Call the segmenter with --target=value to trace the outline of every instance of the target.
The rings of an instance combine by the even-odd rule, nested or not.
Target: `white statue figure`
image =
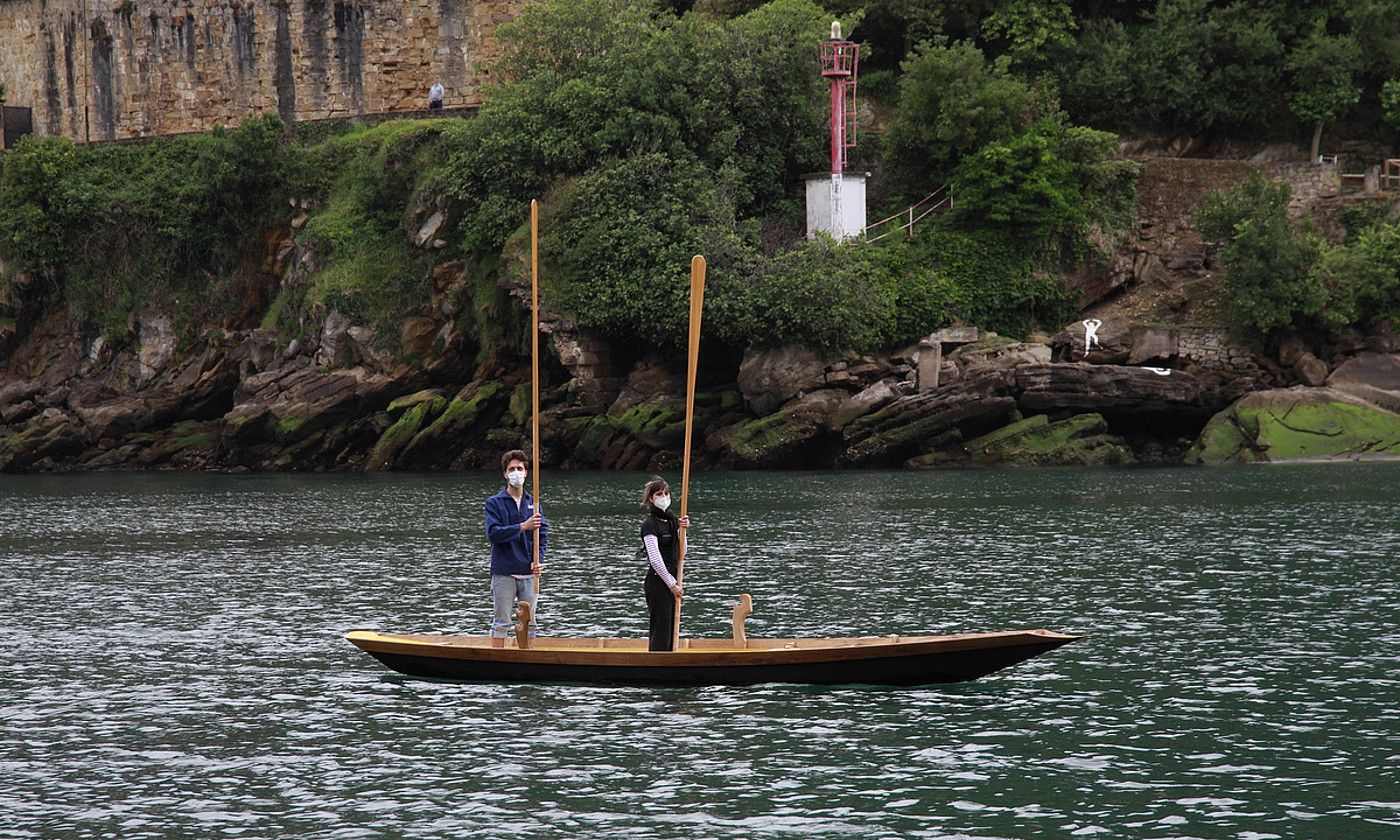
[[[1094,345],[1103,350],[1103,346],[1099,340],[1097,335],[1097,331],[1102,325],[1102,320],[1098,319],[1086,319],[1081,322],[1085,328],[1085,348],[1084,353],[1086,357]]]

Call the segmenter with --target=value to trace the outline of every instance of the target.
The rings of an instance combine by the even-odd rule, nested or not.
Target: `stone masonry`
[[[206,130],[217,125],[232,125],[251,113],[277,112],[288,121],[425,109],[430,85],[443,84],[447,109],[480,104],[483,85],[491,81],[491,65],[501,55],[495,29],[513,18],[528,0],[0,0],[0,82],[7,86],[7,105],[32,108],[35,134],[96,141]]]

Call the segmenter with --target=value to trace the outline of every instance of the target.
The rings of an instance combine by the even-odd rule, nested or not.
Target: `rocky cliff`
[[[1178,463],[1395,455],[1400,379],[1395,336],[1343,334],[1327,347],[1292,341],[1269,353],[1235,340],[1212,310],[1212,255],[1189,230],[1189,203],[1201,190],[1169,175],[1175,169],[1211,184],[1186,162],[1149,168],[1141,198],[1143,223],[1114,264],[1134,267],[1090,295],[1085,319],[1022,343],[965,327],[939,330],[918,343],[877,353],[823,355],[800,347],[754,347],[739,357],[703,357],[694,452],[703,465],[740,468]],[[528,294],[523,248],[518,238],[500,263],[472,266],[450,260],[432,266],[427,300],[394,328],[356,322],[332,305],[292,335],[267,326],[276,299],[296,295],[316,257],[294,237],[295,220],[266,236],[240,305],[221,324],[179,330],[159,301],[150,301],[119,340],[62,311],[39,317],[0,300],[0,472],[124,469],[309,470],[463,469],[491,467],[501,451],[530,443],[529,359],[520,353]],[[661,470],[679,464],[684,408],[683,359],[606,341],[578,330],[567,314],[545,310],[540,457],[551,467]],[[440,215],[422,207],[409,242],[431,261]],[[494,332],[466,328],[472,320],[498,325]]]

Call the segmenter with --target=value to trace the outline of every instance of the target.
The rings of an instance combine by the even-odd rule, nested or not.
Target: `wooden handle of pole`
[[[538,201],[531,199],[531,254],[532,310],[531,348],[532,362],[532,416],[531,473],[533,477],[532,490],[536,514],[542,510],[540,499],[539,434],[539,361],[538,228]],[[533,540],[533,565],[538,567],[540,560],[540,530],[536,529]],[[534,574],[534,583],[536,594],[540,591],[541,578],[537,570]]]
[[[687,387],[680,517],[688,516],[689,484],[694,413],[693,408],[696,384],[706,270],[706,262],[703,256],[695,255],[691,263],[691,271]],[[682,583],[686,550],[686,530],[680,531],[677,582]],[[672,650],[679,649],[679,638],[681,599],[677,597],[674,617]]]

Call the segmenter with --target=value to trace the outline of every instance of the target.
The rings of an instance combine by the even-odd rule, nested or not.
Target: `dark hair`
[[[516,449],[505,452],[501,457],[501,466],[503,473],[507,469],[510,462],[518,460],[527,465],[528,469],[529,460],[525,452],[519,449]]]
[[[669,492],[670,489],[668,483],[662,478],[658,476],[653,476],[644,487],[644,490],[640,505],[646,507],[653,496],[658,493],[664,491]]]

